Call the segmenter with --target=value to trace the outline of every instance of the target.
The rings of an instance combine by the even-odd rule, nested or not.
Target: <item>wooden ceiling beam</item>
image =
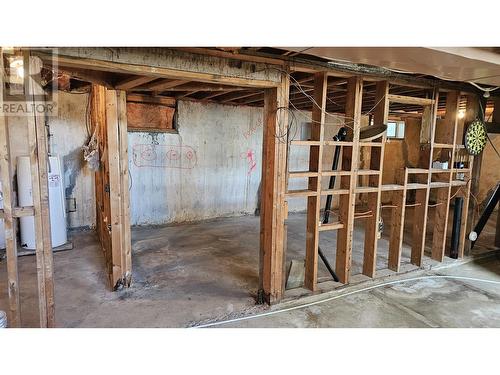
[[[156,77],[146,76],[132,76],[123,80],[122,80],[116,84],[115,83],[115,88],[121,90],[127,90],[132,89],[135,87],[148,83],[157,79]]]
[[[161,79],[161,80],[154,82],[148,83],[135,88],[135,90],[146,91],[158,91],[156,92],[166,91],[177,86],[179,86],[189,82],[190,81],[182,80]]]
[[[231,98],[226,98],[221,101],[223,103],[231,102],[235,100],[245,98],[263,94],[264,93],[258,92],[252,92],[254,93],[241,94],[234,96],[229,97]]]
[[[60,73],[69,75],[73,79],[85,82],[98,84],[104,86],[108,88],[113,88],[112,82],[112,78],[111,74],[105,72],[99,71],[95,71],[87,69],[59,66],[57,73],[62,74]]]
[[[214,85],[192,82],[172,87],[164,91],[204,91],[208,92],[225,91],[241,91],[246,89],[242,87],[237,87],[225,85]]]
[[[210,93],[202,98],[201,100],[207,100],[215,98],[235,91],[239,91],[239,89],[237,90],[233,88],[234,89],[227,90],[222,92],[218,92]]]

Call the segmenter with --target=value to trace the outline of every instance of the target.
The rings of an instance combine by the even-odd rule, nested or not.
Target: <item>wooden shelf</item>
[[[425,189],[427,188],[427,184],[417,183],[408,183],[407,186],[407,190]]]
[[[409,174],[426,174],[430,171],[428,169],[418,168],[407,168]]]
[[[430,183],[430,188],[441,188],[448,187],[450,186],[449,182],[443,182],[435,181]]]
[[[349,189],[325,189],[327,190],[322,190],[321,193],[322,196],[327,195],[336,195],[349,194]]]
[[[435,174],[438,173],[449,173],[453,170],[449,169],[441,169],[433,168],[429,170],[431,171],[430,172]]]
[[[383,143],[381,142],[366,142],[360,141],[359,144],[360,147],[382,147]]]
[[[434,143],[433,146],[434,148],[447,149],[453,149],[454,147],[454,145],[452,144],[436,143]]]
[[[308,146],[318,146],[322,143],[319,141],[314,141],[296,140],[292,140],[291,143],[291,145]]]
[[[355,189],[355,193],[369,193],[376,192],[380,189],[377,187],[363,186],[365,187],[356,187]]]
[[[394,191],[403,190],[404,188],[404,186],[403,185],[393,184],[387,184],[385,185],[381,185],[381,191]]]
[[[361,169],[357,171],[358,176],[359,175],[379,175],[380,173],[380,171],[379,170]]]
[[[331,171],[331,170],[329,171],[324,171],[321,173],[322,177],[329,176],[347,176],[353,173],[354,172],[349,171],[339,170]]]
[[[353,142],[347,141],[341,141],[325,140],[327,141],[323,141],[323,145],[332,146],[352,146],[353,144]]]
[[[344,228],[344,224],[340,222],[331,222],[333,223],[323,224],[320,223],[318,230],[321,231],[335,230]]]
[[[467,182],[460,180],[452,180],[451,182],[451,186],[466,186],[467,184]]]
[[[319,176],[319,172],[309,171],[292,171],[290,172],[289,173],[289,177],[292,178],[315,177]]]
[[[285,197],[301,197],[316,196],[317,194],[317,192],[312,190],[306,189],[302,189],[304,190],[295,190],[289,191],[285,193]]]

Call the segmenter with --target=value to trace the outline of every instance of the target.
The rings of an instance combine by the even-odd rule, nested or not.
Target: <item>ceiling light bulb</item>
[[[24,78],[24,68],[21,66],[20,66],[16,68],[17,75],[21,78]]]
[[[15,70],[17,75],[21,78],[25,77],[24,76],[23,60],[21,59],[16,59],[12,61],[11,60],[10,67]]]

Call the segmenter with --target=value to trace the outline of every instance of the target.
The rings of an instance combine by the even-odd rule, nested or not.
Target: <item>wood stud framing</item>
[[[382,183],[384,147],[386,139],[385,134],[380,137],[380,147],[377,146],[371,147],[370,166],[370,170],[379,172],[369,176],[369,186],[377,188],[376,192],[368,193],[368,208],[371,212],[371,217],[367,218],[365,226],[365,234],[363,272],[366,276],[374,277],[376,269],[376,260],[378,240],[378,231],[380,215],[381,187]],[[386,81],[377,82],[375,101],[377,104],[374,109],[374,114],[373,116],[375,125],[387,124],[389,113],[389,83]]]
[[[7,117],[0,113],[0,180],[2,184],[3,199],[4,201],[3,215],[5,231],[6,252],[7,260],[7,273],[9,308],[9,313],[8,318],[10,327],[21,327],[21,315],[19,295],[19,284],[17,260],[17,250],[16,223],[14,219],[13,210],[15,205],[13,196],[9,133]],[[0,47],[0,106],[3,105],[4,76],[3,57],[2,49]]]
[[[321,201],[321,175],[322,169],[323,149],[327,86],[327,82],[328,76],[324,73],[316,73],[314,79],[314,100],[318,105],[313,106],[311,128],[311,141],[319,141],[319,145],[310,146],[309,163],[309,172],[316,172],[316,176],[308,177],[308,190],[316,193],[307,198],[306,248],[305,263],[305,278],[304,283],[305,287],[314,291],[316,289],[317,279],[318,254],[319,238],[320,209]]]
[[[342,228],[338,230],[337,235],[336,273],[341,283],[349,283],[351,267],[352,247],[354,227],[355,197],[355,189],[357,181],[356,173],[352,173],[347,176],[341,176],[340,189],[348,189],[349,193],[341,195],[339,199],[339,221],[343,224]],[[348,133],[347,140],[353,142],[352,146],[344,146],[342,152],[342,170],[354,171],[357,168],[359,159],[359,138],[361,115],[363,83],[362,78],[358,77],[348,78],[347,89],[346,108],[345,115],[348,122],[350,123]]]
[[[113,289],[123,286],[129,286],[131,281],[131,250],[129,198],[127,122],[126,113],[126,95],[124,91],[109,90],[102,86],[94,85],[92,90],[91,111],[92,126],[96,133],[99,145],[99,153],[101,162],[100,169],[96,174],[97,230],[106,261],[110,284]]]
[[[285,199],[286,173],[287,140],[280,138],[276,134],[283,134],[283,129],[288,125],[288,103],[290,84],[288,75],[282,73],[282,81],[278,88],[268,88],[264,90],[264,122],[262,176],[262,181],[260,247],[259,280],[259,289],[268,303],[274,303],[281,300],[284,292],[285,276],[284,268],[285,252],[284,246],[285,238],[285,228],[284,221],[287,213]]]
[[[457,115],[460,92],[448,92],[445,126],[451,130],[447,137],[436,144],[436,121],[439,93],[437,88],[432,99],[389,94],[389,81],[376,82],[374,120],[376,125],[388,122],[389,102],[424,106],[421,140],[429,143],[429,160],[424,157],[419,169],[405,168],[396,185],[382,185],[383,160],[385,136],[376,141],[359,142],[362,110],[363,77],[341,75],[347,82],[345,113],[348,137],[342,144],[342,168],[338,171],[322,171],[323,150],[325,145],[335,146],[336,142],[324,140],[324,128],[330,72],[315,72],[312,93],[317,106],[312,107],[311,140],[295,141],[290,144],[310,147],[309,171],[287,173],[288,140],[280,137],[288,123],[288,108],[290,92],[289,74],[281,73],[281,82],[164,68],[60,56],[60,65],[84,69],[92,67],[104,71],[133,75],[117,83],[114,90],[94,84],[91,95],[91,120],[98,139],[101,167],[96,176],[97,231],[105,256],[112,288],[131,285],[131,253],[128,175],[126,97],[124,90],[133,88],[157,91],[193,89],[193,81],[202,82],[196,87],[215,92],[203,97],[209,99],[221,96],[223,102],[243,101],[252,104],[255,97],[264,97],[264,110],[259,282],[260,291],[268,303],[280,302],[284,294],[287,197],[298,196],[307,197],[306,251],[304,286],[311,290],[317,290],[318,247],[320,231],[337,230],[336,273],[342,283],[350,282],[356,194],[367,193],[369,210],[373,214],[366,219],[363,274],[374,278],[376,271],[377,237],[382,191],[394,191],[392,217],[389,251],[389,269],[398,272],[400,267],[407,190],[416,189],[416,196],[411,263],[421,266],[424,253],[429,194],[432,188],[437,188],[440,204],[435,211],[436,228],[433,235],[432,258],[442,262],[444,256],[449,205],[453,188],[454,172],[438,173],[432,170],[433,150],[444,148],[452,149],[451,168],[457,151]],[[12,197],[12,177],[6,116],[0,115],[0,175],[4,192],[4,207],[0,215],[5,220],[9,295],[9,320],[11,326],[21,326],[17,262],[17,247],[15,233],[16,217],[34,215],[37,247],[36,256],[41,327],[54,327],[55,320],[52,250],[50,240],[50,227],[47,178],[47,150],[44,117],[27,117],[32,173],[34,207],[16,207]],[[339,195],[339,221],[324,225],[320,223],[320,197],[330,194]],[[468,211],[471,182],[469,178],[462,192],[465,201],[460,242],[459,257],[464,255],[466,228],[472,223]],[[308,189],[287,191],[287,178],[308,178]],[[322,176],[340,176],[340,189],[321,190]],[[370,147],[370,170],[359,170],[360,147]],[[357,186],[359,176],[368,176],[369,186]],[[0,103],[2,105],[3,69],[0,69]],[[479,111],[469,106],[468,100],[468,120]],[[25,100],[29,103],[33,101],[33,92],[29,91]],[[469,175],[473,159],[469,158]]]

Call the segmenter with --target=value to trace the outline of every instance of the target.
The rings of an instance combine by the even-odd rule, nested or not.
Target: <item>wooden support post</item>
[[[106,128],[109,176],[110,221],[111,229],[111,259],[112,263],[111,284],[113,289],[130,284],[131,270],[131,248],[128,182],[128,158],[127,149],[128,145],[127,134],[126,103],[126,97],[124,91],[106,90]]]
[[[437,195],[437,205],[435,208],[435,212],[433,236],[431,255],[432,259],[442,262],[444,258],[445,249],[447,234],[447,229],[449,213],[449,207],[451,192],[451,184],[453,177],[453,173],[449,173],[442,180],[448,182],[448,187],[438,188]],[[446,112],[442,127],[438,141],[445,144],[455,144],[457,128],[460,94],[458,91],[452,91],[447,93],[446,100]],[[452,149],[449,168],[454,169],[454,149]]]
[[[404,177],[400,179],[402,180],[403,189],[393,192],[393,204],[397,206],[392,211],[390,241],[389,245],[388,268],[399,273],[403,240],[406,201],[406,197],[408,178],[408,169],[404,168]]]
[[[355,168],[357,168],[359,157],[359,137],[361,116],[362,96],[363,83],[362,78],[358,77],[348,78],[345,115],[351,127],[348,132],[347,141],[353,141],[353,146],[344,146],[342,153],[342,169],[352,171],[350,175],[341,177],[340,188],[349,190],[348,194],[340,195],[339,202],[339,220],[343,224],[343,228],[339,229],[337,235],[336,272],[340,282],[345,283],[349,282],[352,257],[352,246],[354,227],[355,195],[356,178]]]
[[[430,191],[431,174],[427,173],[426,177],[420,177],[420,182],[428,184],[425,189],[417,189],[416,192],[415,202],[416,206],[414,211],[413,230],[413,241],[411,253],[411,263],[421,267],[425,248],[426,230],[428,211],[428,203]],[[430,122],[430,143],[427,155],[427,150],[421,151],[425,156],[425,160],[422,160],[422,154],[421,157],[421,167],[428,169],[431,169],[432,163],[433,147],[436,124],[437,111],[439,99],[439,89],[434,89],[434,103],[428,114],[430,114],[430,120],[425,120]]]
[[[282,81],[280,86],[276,88],[268,88],[264,90],[264,122],[262,173],[260,249],[259,284],[260,292],[269,304],[280,301],[284,292],[284,259],[285,255],[284,242],[284,222],[286,214],[285,196],[286,176],[287,139],[280,139],[277,135],[282,134],[288,123],[288,106],[290,83],[288,74],[282,74]]]
[[[320,141],[319,145],[315,146],[310,146],[309,167],[309,171],[318,172],[318,177],[309,177],[308,189],[316,192],[316,195],[308,196],[307,201],[306,247],[305,266],[305,273],[304,286],[312,291],[316,291],[317,281],[318,253],[319,241],[319,229],[321,194],[321,179],[325,117],[327,90],[327,74],[323,72],[321,73],[316,73],[314,79],[314,99],[317,105],[313,105],[312,112],[311,135],[311,141]]]
[[[126,99],[126,93],[122,91],[109,90],[102,86],[93,85],[91,96],[91,114],[92,128],[96,133],[99,146],[100,168],[96,173],[96,190],[97,230],[106,261],[107,271],[112,289],[115,290],[121,286],[130,287],[132,270],[131,251],[130,217],[128,150]]]
[[[481,171],[482,159],[482,153],[478,155],[469,157],[469,168],[472,168],[470,175],[470,180],[468,184],[464,204],[459,249],[459,257],[463,257],[463,255],[470,255],[471,246],[471,242],[467,239],[478,218],[477,209],[477,204],[480,202],[476,202],[477,197],[479,190],[479,180]],[[479,98],[473,94],[469,94],[467,97],[467,105],[464,120],[464,134],[466,131],[468,125],[478,117],[479,117],[481,112]],[[476,199],[469,199],[470,195],[473,195]]]
[[[376,267],[376,260],[378,240],[378,229],[380,217],[380,211],[381,189],[383,169],[383,159],[385,140],[385,135],[381,137],[382,147],[371,147],[370,165],[370,169],[379,171],[378,175],[369,176],[369,186],[378,187],[378,191],[368,194],[367,206],[371,213],[371,217],[367,218],[365,222],[365,234],[364,251],[363,274],[371,277],[375,277]],[[374,117],[374,125],[387,124],[389,112],[389,83],[386,81],[380,81],[376,86],[375,103],[378,103],[375,108]]]
[[[121,227],[122,237],[121,248],[123,281],[124,287],[129,287],[131,283],[132,264],[131,251],[131,238],[130,215],[129,171],[128,154],[127,110],[126,95],[125,91],[117,91],[118,132],[119,136],[120,182],[121,180]]]
[[[32,192],[34,212],[36,249],[36,258],[38,282],[39,312],[40,324],[42,328],[55,326],[55,309],[53,275],[53,262],[51,238],[48,182],[48,159],[46,139],[45,118],[44,114],[35,113],[34,116],[28,116],[28,137],[30,153],[30,159],[32,186]],[[31,108],[37,108],[41,103],[34,100],[35,96],[35,88],[30,83],[26,89],[26,103]],[[29,67],[37,62],[29,57],[29,52],[25,52],[24,59],[24,66]]]
[[[10,142],[8,125],[6,116],[0,112],[0,181],[2,186],[3,202],[3,217],[4,221],[6,249],[9,308],[8,322],[10,327],[21,327],[21,315],[19,295],[18,264],[17,263],[17,243],[15,219],[13,217],[13,209],[15,205],[13,194],[10,151]],[[0,108],[3,108],[4,73],[2,49],[0,47]]]

